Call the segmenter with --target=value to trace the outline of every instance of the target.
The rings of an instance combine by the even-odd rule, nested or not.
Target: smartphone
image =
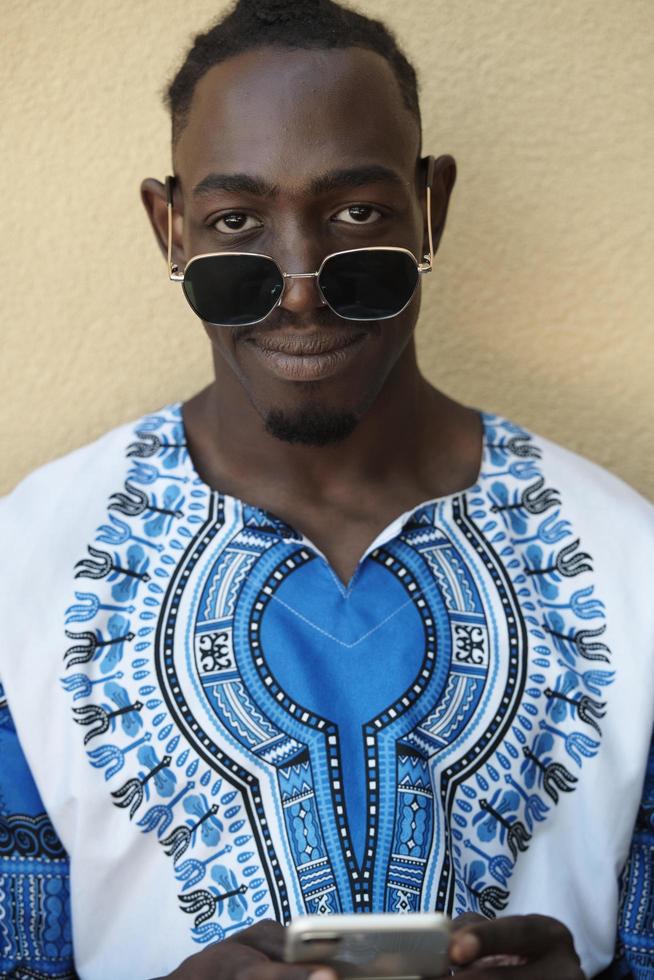
[[[451,925],[447,915],[432,912],[401,914],[346,914],[301,916],[291,921],[286,931],[285,944],[285,961],[295,963],[307,962],[331,965],[343,979],[372,980],[379,978],[394,978],[405,980],[448,975],[450,967],[448,953]]]

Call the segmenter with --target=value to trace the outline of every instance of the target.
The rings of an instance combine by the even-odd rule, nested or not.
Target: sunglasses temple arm
[[[423,262],[418,267],[420,272],[428,272],[432,271],[434,254],[433,243],[432,217],[431,212],[431,194],[435,165],[435,158],[430,155],[427,159],[426,188],[426,209],[428,240],[428,254],[425,254]]]
[[[183,281],[184,277],[183,273],[180,273],[179,268],[172,260],[172,237],[173,215],[173,199],[174,177],[167,176],[165,181],[167,205],[167,258],[169,279],[172,281]]]

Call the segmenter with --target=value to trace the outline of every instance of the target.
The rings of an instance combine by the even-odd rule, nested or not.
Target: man
[[[216,381],[194,398],[128,425],[28,478],[2,506],[2,536],[13,574],[3,597],[0,672],[8,698],[3,717],[3,811],[2,970],[9,976],[153,977],[303,978],[331,973],[282,963],[283,922],[305,912],[444,910],[458,920],[450,953],[463,978],[578,978],[599,975],[611,962],[620,913],[620,971],[652,978],[651,784],[639,809],[652,728],[654,616],[636,597],[652,560],[652,508],[611,476],[507,421],[459,405],[429,385],[417,369],[413,337],[422,289],[440,243],[456,172],[451,156],[422,157],[415,75],[384,27],[328,2],[241,2],[230,16],[197,41],[170,89],[175,179],[145,181],[141,192],[160,246],[211,340]]]

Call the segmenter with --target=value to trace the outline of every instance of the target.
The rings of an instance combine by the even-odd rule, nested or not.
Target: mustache
[[[282,332],[285,328],[295,331],[310,330],[337,330],[342,334],[350,333],[359,335],[363,333],[377,333],[380,325],[374,321],[353,321],[338,316],[327,306],[320,306],[306,314],[298,314],[283,307],[276,307],[266,319],[258,324],[232,328],[236,341],[245,340],[253,336]]]

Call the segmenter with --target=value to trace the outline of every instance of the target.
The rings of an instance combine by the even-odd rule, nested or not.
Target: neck
[[[211,487],[276,515],[304,534],[323,553],[342,582],[348,582],[366,548],[394,518],[427,500],[452,494],[470,487],[478,478],[482,444],[482,426],[479,414],[458,404],[430,386],[419,373],[413,357],[396,367],[352,434],[335,445],[317,448],[287,444],[270,435],[238,382],[231,386],[220,378],[183,407],[190,453],[199,476]]]
[[[438,454],[439,445],[453,460],[457,453],[452,441],[462,408],[433,388],[420,373],[416,362],[414,348],[410,345],[395,366],[372,405],[348,437],[332,445],[317,447],[285,443],[267,432],[261,417],[230,370],[217,363],[217,379],[183,407],[190,452],[200,475],[211,486],[231,493],[243,486],[273,486],[294,496],[303,494],[326,496],[366,484],[401,477],[412,482]]]
[[[284,442],[267,432],[261,417],[231,371],[217,370],[217,378],[212,384],[184,406],[184,417],[191,450],[202,476],[212,485],[233,477],[254,482],[276,473],[276,480],[293,485],[314,485],[325,487],[334,482],[352,482],[382,478],[390,468],[403,466],[403,457],[415,459],[415,439],[421,435],[434,408],[434,391],[420,374],[412,350],[401,358],[369,409],[349,436],[333,444],[324,446],[307,446]]]

